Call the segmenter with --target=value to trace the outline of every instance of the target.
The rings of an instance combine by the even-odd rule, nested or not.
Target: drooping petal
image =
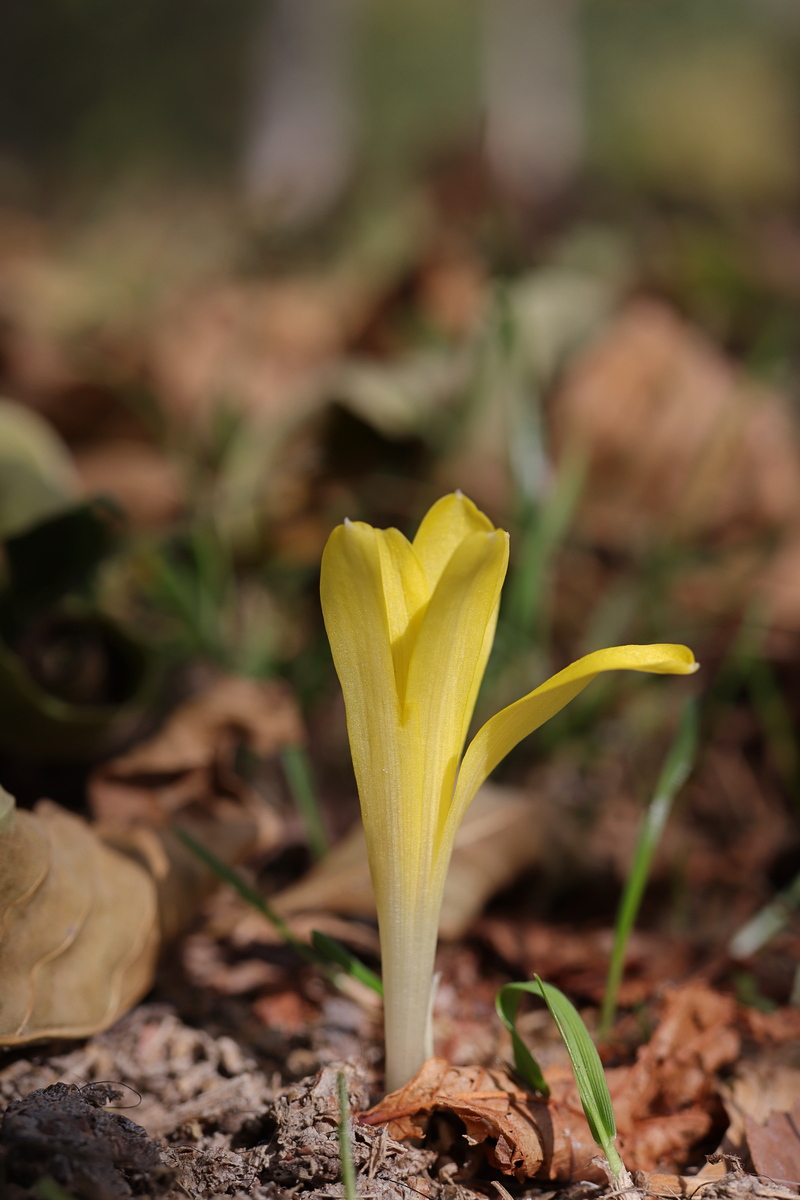
[[[491,533],[494,529],[492,523],[469,499],[458,491],[444,496],[431,507],[421,522],[413,542],[414,549],[425,573],[432,594],[447,564],[458,545],[472,533]]]
[[[422,765],[423,851],[428,862],[433,851],[436,833],[449,806],[457,767],[492,640],[502,586],[508,563],[508,535],[503,531],[469,533],[455,549],[428,604],[416,638],[408,674],[405,722],[417,724]]]
[[[609,670],[633,670],[662,674],[691,674],[699,667],[691,651],[686,646],[670,644],[619,646],[600,650],[585,656],[561,671],[524,697],[505,708],[487,721],[474,737],[467,750],[461,765],[443,843],[444,847],[455,833],[466,809],[480,786],[499,763],[520,741],[557,713],[599,674]]]

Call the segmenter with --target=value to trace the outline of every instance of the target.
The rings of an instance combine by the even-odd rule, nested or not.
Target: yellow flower
[[[322,558],[321,595],[324,618],[345,701],[349,738],[361,805],[381,938],[384,990],[387,1086],[390,1091],[406,1083],[431,1053],[430,1008],[439,911],[455,834],[468,806],[491,771],[516,744],[562,708],[603,670],[628,669],[686,675],[698,667],[690,650],[676,645],[625,646],[598,651],[579,660],[491,718],[478,732],[461,758],[467,731],[494,636],[501,590],[508,563],[508,534],[498,529],[459,491],[440,499],[424,517],[412,544],[396,529],[379,530],[360,522],[347,522],[333,530]]]

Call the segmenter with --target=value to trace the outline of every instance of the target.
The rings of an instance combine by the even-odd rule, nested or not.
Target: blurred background
[[[512,566],[478,717],[493,712],[575,657],[605,644],[685,640],[704,666],[686,687],[636,677],[601,683],[502,767],[498,780],[547,802],[548,834],[514,870],[537,866],[520,895],[538,915],[587,915],[611,921],[641,812],[689,690],[702,693],[702,751],[694,780],[662,849],[650,922],[724,938],[800,872],[798,718],[800,655],[800,9],[790,0],[401,0],[146,0],[114,7],[96,0],[43,0],[3,11],[0,65],[0,535],[4,542],[0,604],[0,767],[5,785],[28,804],[44,792],[78,806],[95,763],[151,730],[183,698],[222,674],[285,681],[302,709],[323,822],[334,841],[357,815],[340,702],[317,605],[318,563],[328,531],[346,515],[409,532],[441,493],[459,486],[512,535]],[[787,916],[778,952],[741,984],[773,1003],[794,995],[798,936]]]

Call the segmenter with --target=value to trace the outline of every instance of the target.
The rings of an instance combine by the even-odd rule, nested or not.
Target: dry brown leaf
[[[537,796],[520,790],[485,784],[470,807],[457,835],[446,886],[440,921],[440,937],[456,940],[462,936],[481,912],[489,898],[539,858],[544,840],[546,813]],[[374,916],[375,909],[362,826],[359,822],[328,855],[305,876],[273,899],[274,906],[285,915],[316,910],[363,916]]]
[[[108,1027],[146,992],[151,983],[159,942],[156,890],[152,878],[140,865],[104,844],[83,820],[44,800],[31,812],[10,812],[0,836],[0,976],[4,982],[0,994],[0,1044],[14,1045],[45,1037],[83,1037]]]
[[[435,1112],[451,1113],[464,1122],[468,1142],[483,1145],[488,1161],[504,1173],[522,1180],[538,1177],[562,1181],[589,1179],[606,1182],[606,1175],[593,1160],[598,1153],[580,1106],[530,1096],[500,1068],[453,1067],[442,1058],[431,1058],[406,1086],[390,1094],[360,1118],[367,1124],[386,1124],[390,1135],[397,1140],[423,1136],[427,1119]]]
[[[698,1197],[708,1194],[705,1190],[709,1183],[723,1178],[729,1171],[728,1163],[723,1157],[717,1162],[707,1162],[696,1175],[680,1175],[657,1172],[636,1171],[634,1175],[634,1184],[648,1195],[670,1200],[681,1198],[688,1200],[697,1193]]]

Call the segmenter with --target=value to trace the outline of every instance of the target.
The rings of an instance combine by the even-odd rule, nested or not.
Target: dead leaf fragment
[[[151,982],[159,942],[155,884],[143,867],[102,843],[85,821],[44,800],[32,812],[18,811],[0,834],[0,876],[3,880],[0,916],[0,1044],[18,1044],[45,1037],[82,1037],[108,1027],[145,993]]]
[[[592,1161],[597,1153],[582,1111],[534,1097],[518,1086],[502,1068],[453,1067],[444,1059],[432,1057],[406,1086],[390,1094],[361,1117],[370,1125],[386,1124],[390,1136],[400,1141],[423,1136],[427,1119],[435,1112],[452,1113],[464,1123],[468,1142],[483,1145],[489,1162],[505,1174],[515,1176],[520,1181],[536,1177],[564,1181],[579,1179],[606,1180],[605,1175]]]
[[[744,1117],[747,1142],[755,1169],[761,1175],[786,1182],[800,1183],[800,1104],[796,1104],[790,1113],[774,1112],[762,1125],[749,1116]]]
[[[741,1040],[735,1028],[736,1006],[733,999],[695,982],[668,990],[660,1022],[650,1041],[640,1049],[635,1066],[608,1071],[609,1086],[617,1120],[620,1153],[629,1169],[651,1171],[668,1164],[678,1166],[686,1161],[692,1148],[711,1132],[720,1109],[718,1070],[737,1059]]]

